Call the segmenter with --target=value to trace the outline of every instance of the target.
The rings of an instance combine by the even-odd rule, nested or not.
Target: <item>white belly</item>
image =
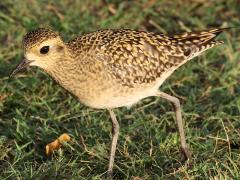
[[[159,90],[159,88],[166,79],[172,74],[175,69],[175,68],[165,73],[159,78],[156,81],[149,84],[140,84],[133,87],[134,88],[127,87],[115,82],[105,82],[108,84],[100,84],[104,82],[99,83],[98,85],[90,86],[95,88],[90,90],[88,88],[83,92],[84,87],[89,87],[89,84],[85,86],[81,86],[80,88],[76,88],[81,91],[76,91],[76,95],[75,92],[74,94],[80,99],[78,100],[87,106],[98,109],[114,108],[121,107],[129,107],[143,99],[150,96],[156,96],[156,95]]]
[[[99,109],[111,108],[124,107],[129,107],[143,99],[147,97],[153,96],[157,96],[156,95],[159,90],[160,85],[163,83],[163,79],[160,79],[155,82],[144,86],[126,90],[125,93],[120,87],[115,89],[116,88],[106,90],[105,92],[99,93],[98,98],[94,98],[90,101],[84,103],[88,106]]]

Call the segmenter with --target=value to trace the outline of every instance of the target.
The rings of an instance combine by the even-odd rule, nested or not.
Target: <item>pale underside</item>
[[[98,91],[97,94],[94,90],[92,91],[88,91],[88,97],[91,97],[89,98],[81,98],[79,95],[79,100],[86,105],[95,108],[99,109],[110,108],[126,107],[130,107],[138,102],[143,99],[152,96],[156,96],[159,90],[159,88],[163,83],[178,67],[174,67],[170,69],[165,73],[163,73],[161,77],[157,78],[155,81],[148,84],[137,86],[133,87],[135,88],[130,88],[113,81],[110,86],[109,88],[105,88],[105,89],[100,88],[99,91],[96,89]],[[184,64],[187,60],[183,63]]]
[[[159,78],[149,84],[144,86],[136,87],[134,89],[130,89],[125,87],[120,86],[119,88],[114,89],[114,91],[111,89],[106,90],[106,92],[99,92],[98,94],[98,98],[93,100],[93,101],[88,102],[88,106],[101,109],[104,108],[109,108],[126,107],[130,107],[138,102],[143,99],[152,96],[156,96],[158,91],[159,91],[159,88],[166,79],[171,75],[174,70],[174,69],[169,71],[164,74]],[[125,88],[125,92],[124,91]]]

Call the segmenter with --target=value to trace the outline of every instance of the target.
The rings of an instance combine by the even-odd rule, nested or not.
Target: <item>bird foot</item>
[[[112,170],[108,170],[106,174],[106,178],[110,180],[113,179],[113,171]]]
[[[191,160],[192,156],[191,158],[191,152],[188,147],[181,147],[181,150],[184,156],[184,159],[187,160]]]

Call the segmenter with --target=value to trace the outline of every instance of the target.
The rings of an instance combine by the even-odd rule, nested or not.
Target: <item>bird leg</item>
[[[112,176],[113,170],[114,159],[116,150],[117,142],[119,134],[119,124],[114,113],[112,109],[108,109],[108,111],[109,111],[112,123],[112,138],[111,149],[109,161],[109,165],[107,173],[108,176]]]
[[[184,130],[183,128],[184,124],[182,118],[181,112],[181,108],[179,99],[173,96],[167,94],[163,92],[159,91],[156,95],[157,96],[165,99],[173,103],[175,107],[176,119],[180,136],[181,147],[183,151],[186,158],[189,159],[191,158],[191,154],[188,145],[187,146]]]

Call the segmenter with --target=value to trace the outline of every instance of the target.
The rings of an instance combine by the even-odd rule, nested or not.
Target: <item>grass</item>
[[[13,1],[1,0],[0,5],[0,131],[0,179],[104,179],[103,173],[107,170],[111,133],[111,126],[108,113],[104,110],[95,110],[84,106],[76,101],[40,70],[34,68],[24,73],[20,73],[13,79],[8,79],[9,71],[22,59],[21,39],[26,32],[39,27],[50,26],[54,29],[60,31],[66,41],[79,34],[105,28],[127,28],[166,33],[170,33],[201,29],[208,27],[229,26],[238,26],[240,19],[240,7],[235,0],[202,1],[180,0],[170,1],[166,0],[112,1],[106,0],[82,1],[44,1]],[[187,138],[193,155],[191,166],[187,167],[179,152],[180,143],[171,105],[162,99],[150,98],[143,100],[130,109],[122,108],[115,110],[121,125],[121,131],[115,159],[114,179],[234,179],[240,179],[240,120],[240,88],[239,51],[240,29],[232,29],[219,37],[225,41],[225,45],[213,49],[183,66],[168,79],[160,89],[166,92],[175,95],[181,100]],[[69,133],[73,140],[49,158],[45,156],[44,146],[64,132]]]

